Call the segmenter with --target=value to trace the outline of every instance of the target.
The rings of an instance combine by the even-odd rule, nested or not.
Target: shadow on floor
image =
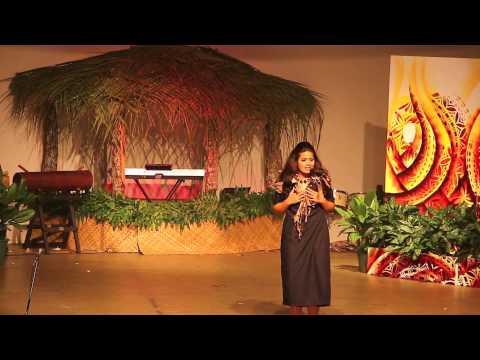
[[[288,315],[288,307],[278,304],[270,302],[261,302],[254,300],[251,299],[247,300],[240,301],[230,306],[236,313],[244,315]],[[321,307],[320,310],[319,315],[343,315],[344,312],[331,306]],[[304,308],[304,315],[306,315],[306,311]]]
[[[233,309],[236,313],[240,314],[263,315],[288,315],[288,308],[285,306],[271,302],[263,302],[251,299],[245,300],[239,301],[231,305],[231,309]]]
[[[154,298],[150,298],[148,299],[151,304],[155,310],[156,314],[159,315],[163,315],[163,313],[159,310],[159,306]]]
[[[334,267],[337,269],[342,270],[346,270],[354,272],[359,272],[359,268],[358,266],[348,265],[339,265]]]

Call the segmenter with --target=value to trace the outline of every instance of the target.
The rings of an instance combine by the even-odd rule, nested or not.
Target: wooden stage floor
[[[282,305],[279,251],[235,255],[149,255],[108,253],[102,254],[63,254],[41,255],[31,306],[31,314],[96,314],[107,314],[172,315],[176,314],[279,315],[287,313],[287,308]],[[332,305],[320,309],[320,315],[427,314],[480,314],[480,289],[459,287],[369,276],[358,272],[356,254],[349,252],[332,252]],[[24,314],[30,285],[33,255],[14,250],[0,269],[0,314]]]

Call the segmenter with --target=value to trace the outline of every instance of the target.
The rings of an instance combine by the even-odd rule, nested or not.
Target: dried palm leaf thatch
[[[265,131],[266,126],[277,138],[286,136],[292,143],[307,138],[309,133],[318,134],[318,141],[323,121],[323,112],[319,101],[321,97],[301,84],[263,73],[251,66],[208,47],[169,45],[156,46],[134,46],[130,48],[80,60],[18,73],[11,80],[8,93],[12,100],[11,119],[18,124],[26,124],[30,135],[43,136],[50,123],[56,121],[59,136],[72,138],[72,151],[93,158],[112,141],[112,136],[119,127],[124,129],[128,146],[141,146],[141,142],[180,144],[191,150],[189,155],[197,158],[200,150],[205,158],[207,144],[223,144],[225,149],[245,153],[251,150],[253,136]]]

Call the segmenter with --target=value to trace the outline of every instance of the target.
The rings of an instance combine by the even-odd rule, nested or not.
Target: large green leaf
[[[29,221],[33,216],[35,212],[33,209],[26,209],[19,211],[12,219],[11,217],[10,224],[15,225],[21,225]]]
[[[359,199],[360,198],[355,198],[353,202],[352,200],[351,207],[351,208],[353,215],[357,217],[362,224],[365,220],[367,215],[367,208],[364,202],[357,199]]]
[[[351,211],[345,210],[337,206],[336,208],[335,206],[335,211],[341,216],[345,219],[349,219],[352,215]]]
[[[375,209],[378,208],[378,204],[376,192],[370,192],[366,194],[365,199],[365,204],[370,207],[375,208]]]
[[[362,239],[362,236],[357,232],[353,232],[349,234],[349,240],[355,243]]]

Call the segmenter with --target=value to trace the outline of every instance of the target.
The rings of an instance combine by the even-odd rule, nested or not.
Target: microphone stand
[[[25,315],[30,315],[30,309],[32,294],[33,289],[37,271],[39,263],[40,258],[40,254],[41,254],[43,249],[40,248],[38,252],[39,253],[34,254],[34,258],[32,268],[32,277],[29,291],[29,295]]]

